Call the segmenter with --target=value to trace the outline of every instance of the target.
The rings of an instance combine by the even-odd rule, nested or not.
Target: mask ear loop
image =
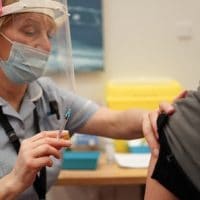
[[[4,36],[4,40],[5,39],[9,42],[11,43],[9,44],[13,44],[13,40],[12,42],[4,33],[0,32],[0,34],[3,38]]]

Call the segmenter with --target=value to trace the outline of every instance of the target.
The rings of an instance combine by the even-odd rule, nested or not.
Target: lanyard
[[[0,105],[0,122],[7,135],[17,154],[18,154],[20,147],[20,143],[19,139],[10,123],[9,122],[8,117],[3,113],[2,108]],[[46,167],[43,167],[40,171],[40,175],[36,175],[36,178],[33,184],[35,190],[39,198],[39,200],[45,200],[46,188]],[[34,116],[34,123],[36,128],[36,132],[39,133],[40,131],[39,123],[39,119],[38,114],[36,108],[35,108],[33,112]]]

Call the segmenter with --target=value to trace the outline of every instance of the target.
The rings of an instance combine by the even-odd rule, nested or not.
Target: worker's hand
[[[51,156],[53,156],[58,159],[62,158],[61,157],[61,154],[59,150],[62,148],[70,147],[71,144],[69,140],[63,139],[64,138],[68,135],[68,131],[63,131],[60,139],[57,138],[58,131],[44,131],[30,138],[26,139],[22,141],[18,156],[14,167],[10,174],[17,184],[15,187],[17,187],[20,192],[24,191],[26,188],[33,184],[34,181],[36,176],[37,172],[39,172],[41,168],[46,166],[51,167],[53,164],[53,160],[52,162]]]
[[[143,133],[149,145],[154,156],[158,156],[159,152],[158,134],[157,129],[157,119],[160,113],[164,113],[163,112],[169,115],[173,114],[175,111],[173,105],[168,102],[163,102],[159,105],[159,109],[148,113],[145,113],[143,117]],[[180,93],[174,100],[175,101],[178,99],[183,98],[187,95],[187,91],[184,91]]]

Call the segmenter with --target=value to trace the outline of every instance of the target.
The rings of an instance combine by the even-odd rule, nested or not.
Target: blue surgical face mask
[[[12,45],[10,52],[9,58],[5,61],[0,59],[0,66],[3,70],[7,77],[12,81],[19,84],[28,83],[29,83],[37,79],[43,75],[45,71],[47,65],[49,54],[49,53],[33,47],[20,43],[13,41],[12,41],[6,36],[2,33],[0,33],[5,39],[9,41]]]

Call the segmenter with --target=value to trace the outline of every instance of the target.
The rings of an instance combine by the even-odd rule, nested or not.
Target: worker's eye
[[[25,32],[26,35],[31,37],[34,36],[35,32]]]
[[[34,36],[35,35],[37,31],[36,32],[35,28],[31,27],[29,28],[27,28],[23,31],[25,35],[30,36]]]

